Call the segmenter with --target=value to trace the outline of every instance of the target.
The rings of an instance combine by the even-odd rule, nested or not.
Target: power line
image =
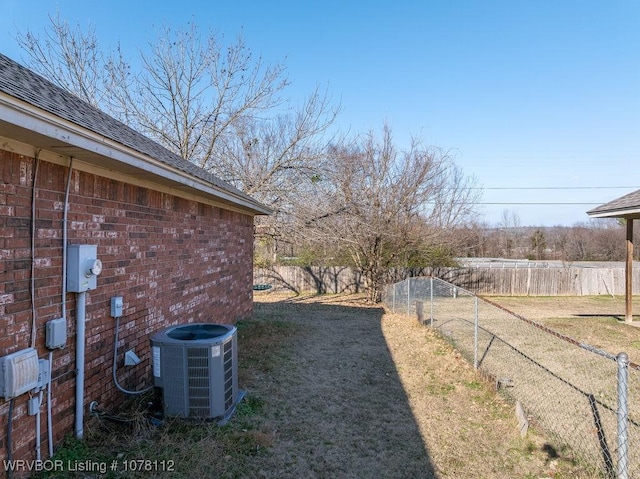
[[[470,201],[466,202],[456,202],[448,203],[446,204],[461,205],[517,205],[521,206],[524,205],[547,206],[594,206],[601,205],[603,202],[592,202],[588,203],[582,202],[481,202]],[[423,204],[436,204],[435,202],[429,201]]]
[[[467,161],[470,161],[474,159],[483,160],[518,160],[527,161],[530,165],[531,161],[560,160],[575,162],[591,163],[592,162],[600,163],[605,161],[618,160],[626,160],[640,158],[635,154],[600,155],[596,157],[591,156],[586,158],[584,155],[560,154],[538,155],[510,155],[470,155]]]
[[[474,156],[470,158],[457,161],[460,166],[478,168],[491,168],[496,166],[505,167],[536,167],[547,164],[552,161],[554,165],[569,166],[599,166],[605,164],[612,166],[623,166],[629,163],[640,159],[637,155],[628,155],[626,156],[616,156],[600,158],[571,158],[564,156],[527,157],[521,156],[508,156],[504,157],[488,156]]]
[[[640,189],[640,186],[570,186],[566,187],[562,186],[552,187],[543,187],[533,186],[531,187],[474,187],[469,189],[478,190],[584,190],[607,189]]]
[[[597,203],[569,202],[478,202],[471,204],[483,205],[544,205],[567,206],[593,206],[598,205],[603,203]],[[461,202],[456,204],[470,204],[470,203]]]

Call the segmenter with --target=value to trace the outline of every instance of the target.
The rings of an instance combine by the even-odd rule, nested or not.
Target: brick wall
[[[133,349],[143,361],[137,366],[118,369],[119,383],[127,389],[140,389],[151,384],[149,335],[167,325],[189,322],[231,323],[252,313],[252,273],[253,217],[119,181],[75,170],[71,181],[68,215],[68,242],[72,244],[95,244],[104,267],[96,290],[87,292],[85,407],[94,400],[107,410],[123,402],[124,394],[116,390],[112,377],[115,320],[110,317],[110,297],[124,296],[124,311],[119,330],[119,366],[125,350]],[[32,339],[31,270],[32,226],[35,232],[34,299],[36,323],[36,344],[40,359],[49,355],[45,345],[45,322],[62,316],[62,259],[64,198],[68,168],[41,160],[37,168],[35,195],[36,215],[32,225],[32,201],[35,160],[0,149],[0,356],[29,347]],[[52,381],[55,443],[74,429],[76,293],[67,293],[67,347],[54,352]],[[13,400],[13,459],[34,459],[35,418],[26,414],[26,394]],[[9,403],[0,398],[0,455],[6,459]],[[42,457],[47,457],[46,414],[42,406]]]

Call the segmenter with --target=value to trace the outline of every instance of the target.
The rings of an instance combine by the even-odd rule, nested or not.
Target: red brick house
[[[86,416],[92,400],[109,410],[122,402],[126,396],[115,387],[112,375],[115,323],[110,314],[111,297],[123,297],[119,333],[118,382],[133,391],[152,385],[149,337],[156,330],[172,324],[196,322],[231,323],[252,314],[253,217],[270,212],[266,207],[236,189],[0,54],[0,337],[0,358],[33,347],[39,359],[51,359],[51,383],[38,402],[28,392],[0,400],[0,456],[4,459],[47,459],[50,448],[74,430],[79,436],[77,415]],[[78,299],[80,295],[65,287],[67,245],[94,245],[103,268],[95,288],[86,291],[84,365],[76,364]],[[49,321],[62,318],[64,339],[51,350],[46,338]],[[142,361],[136,366],[122,366],[122,354],[131,349]],[[84,383],[79,397],[76,391],[78,370],[84,366]],[[47,402],[53,417],[48,428]]]

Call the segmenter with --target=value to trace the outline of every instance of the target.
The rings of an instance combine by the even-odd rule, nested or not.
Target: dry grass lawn
[[[529,319],[537,321],[552,329],[585,343],[615,355],[626,351],[631,361],[640,364],[640,298],[636,297],[633,301],[634,320],[632,324],[625,323],[625,298],[621,296],[547,297],[495,297],[487,296],[487,299]]]
[[[135,473],[111,472],[104,476],[58,474],[54,477],[255,478],[276,479],[333,478],[584,478],[593,477],[540,431],[530,429],[525,439],[520,436],[513,406],[497,394],[445,340],[413,318],[386,313],[383,308],[367,306],[359,296],[292,297],[265,292],[256,294],[254,318],[238,323],[240,386],[248,392],[231,421],[224,428],[211,423],[169,419],[159,428],[139,420],[121,424],[104,418],[87,421],[85,443],[70,442],[58,452],[58,457],[107,461],[130,459],[174,462],[174,470]],[[567,302],[565,298],[552,309],[558,318],[572,317],[560,310]],[[133,403],[144,409],[147,397]],[[510,307],[524,315],[515,301]]]
[[[272,443],[259,468],[260,477],[446,478],[589,477],[563,453],[534,430],[525,438],[520,438],[513,405],[505,402],[446,341],[411,318],[387,313],[380,308],[370,308],[357,297],[322,297],[288,298],[272,294],[256,296],[256,320],[269,322],[275,320],[292,325],[296,332],[287,346],[290,361],[286,367],[248,379],[255,389],[265,392],[265,400],[276,412],[264,423],[265,431],[271,431]]]

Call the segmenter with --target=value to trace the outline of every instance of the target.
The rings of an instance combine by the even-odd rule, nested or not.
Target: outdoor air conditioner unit
[[[237,382],[237,329],[230,325],[202,323],[195,323],[168,327],[154,334],[151,339],[154,385],[162,389],[162,402],[165,416],[192,418],[228,418],[233,412],[237,403],[240,399]]]

